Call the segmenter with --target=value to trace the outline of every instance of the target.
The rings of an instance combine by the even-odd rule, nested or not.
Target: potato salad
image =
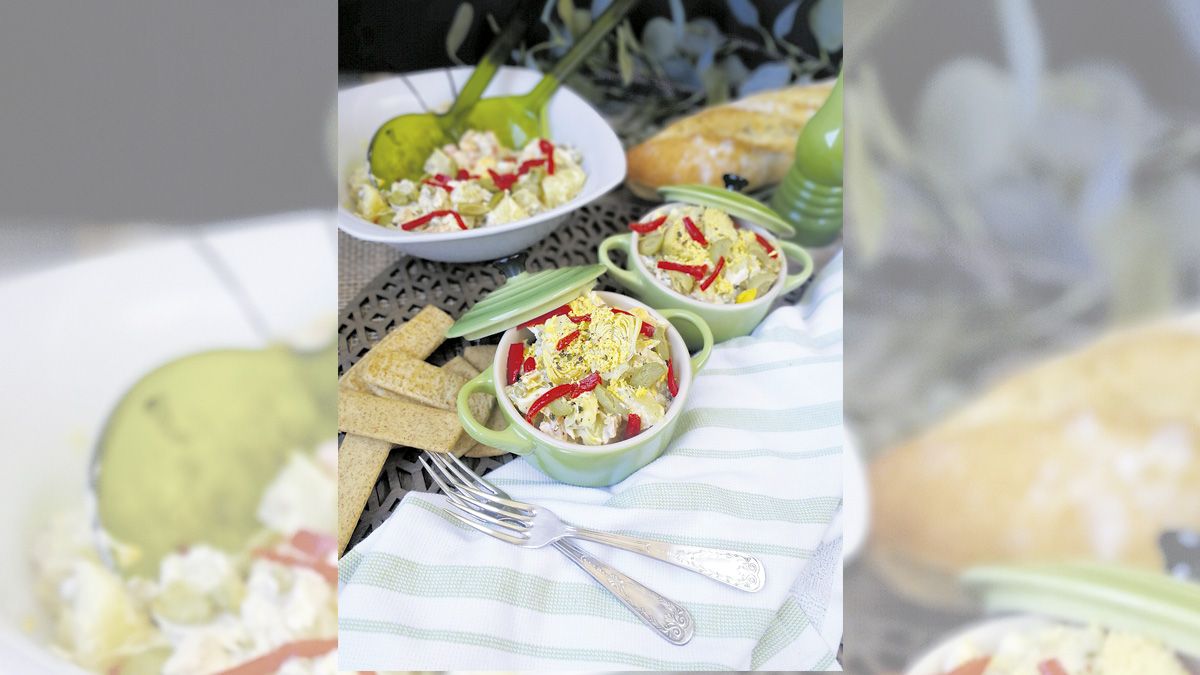
[[[640,307],[627,311],[607,305],[595,292],[588,292],[567,304],[520,326],[533,332],[532,343],[514,342],[508,350],[505,394],[532,425],[551,436],[569,442],[595,446],[631,438],[660,421],[679,389],[665,327]]]
[[[124,675],[188,675],[234,672],[243,675],[278,673],[332,675],[337,672],[336,540],[333,535],[336,519],[336,444],[331,444],[316,455],[295,453],[263,494],[257,515],[263,527],[259,540],[244,551],[228,552],[200,542],[163,558],[156,578],[122,578],[100,559],[94,545],[91,520],[84,512],[63,514],[42,534],[34,560],[40,593],[44,596],[53,622],[53,648],[87,670]]]
[[[637,247],[643,263],[661,284],[683,295],[703,302],[729,304],[750,302],[766,294],[778,280],[782,263],[777,246],[760,234],[737,226],[728,214],[716,208],[680,205],[671,207],[667,213],[629,226],[638,234]]]
[[[493,132],[471,130],[464,133],[458,143],[446,145],[434,151],[424,164],[424,175],[416,181],[405,179],[380,188],[370,178],[368,165],[364,165],[351,176],[350,187],[357,215],[379,225],[414,232],[455,232],[519,221],[567,203],[579,194],[586,180],[578,151],[566,146],[557,146],[547,139],[534,139],[519,151],[503,147]]]
[[[1017,673],[1064,675],[1123,675],[1129,673],[1144,675],[1189,675],[1170,649],[1157,641],[1127,632],[1109,631],[1096,626],[1080,627],[1063,625],[1007,635],[994,650],[984,653],[968,642],[961,643],[947,655],[943,667],[946,675],[1005,675]]]

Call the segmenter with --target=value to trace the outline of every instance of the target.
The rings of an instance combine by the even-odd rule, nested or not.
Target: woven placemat
[[[415,258],[377,247],[357,247],[345,256],[339,251],[339,264],[385,264],[385,268],[342,308],[339,325],[339,369],[343,373],[389,331],[411,318],[424,306],[433,304],[457,319],[475,302],[505,282],[503,273],[491,263],[440,263]],[[567,222],[527,252],[526,267],[532,272],[567,266],[596,263],[598,247],[604,238],[627,229],[627,225],[655,206],[622,187],[570,214]],[[385,521],[408,491],[436,492],[436,486],[418,462],[419,449],[396,447],[391,451],[348,546],[353,546]],[[499,335],[473,342],[459,339],[446,341],[428,360],[438,366],[461,354],[464,346],[499,342]],[[512,454],[491,458],[466,460],[477,472],[484,473],[515,458]],[[623,292],[605,277],[601,277],[596,289]],[[803,287],[781,298],[780,302],[796,303],[803,291]],[[354,276],[340,275],[342,283],[352,284]],[[389,265],[387,256],[395,256]]]

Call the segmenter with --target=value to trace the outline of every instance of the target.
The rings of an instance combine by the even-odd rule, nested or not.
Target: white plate
[[[565,221],[566,215],[609,192],[624,180],[626,171],[625,155],[619,140],[600,114],[577,94],[562,85],[547,105],[551,140],[578,148],[587,178],[580,194],[568,203],[525,220],[467,231],[439,233],[417,233],[382,227],[353,215],[347,183],[349,175],[366,161],[369,142],[379,127],[394,116],[423,111],[421,104],[399,76],[341,91],[338,96],[337,160],[338,174],[338,227],[355,238],[385,243],[416,257],[443,262],[475,262],[492,260],[520,251],[540,241]],[[405,76],[432,109],[441,110],[453,100],[446,69],[414,73]],[[541,79],[542,73],[531,69],[502,67],[485,91],[484,98],[526,93]],[[448,70],[460,90],[473,68],[467,67]]]
[[[242,288],[269,333],[280,340],[308,346],[332,336],[336,319],[336,231],[327,215],[311,213],[212,227],[173,239],[17,278],[0,285],[0,311],[7,329],[0,332],[0,353],[4,354],[0,466],[0,592],[0,671],[7,673],[81,673],[46,651],[43,640],[28,631],[38,629],[41,613],[32,591],[30,544],[51,513],[84,503],[85,469],[91,447],[108,412],[128,387],[156,365],[188,353],[222,347],[258,347],[266,342],[215,270],[226,269]],[[219,262],[215,268],[201,251],[212,251]]]

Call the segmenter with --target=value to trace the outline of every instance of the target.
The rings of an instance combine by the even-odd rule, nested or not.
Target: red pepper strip
[[[640,417],[636,414],[633,413],[629,414],[626,429],[625,438],[630,438],[639,434],[641,430],[641,426],[642,422]]]
[[[500,174],[489,168],[488,172],[499,190],[508,190],[515,184],[520,177],[528,173],[532,168],[546,163],[547,159],[533,159],[522,162],[516,173]],[[551,169],[549,173],[554,173]]]
[[[530,372],[536,369],[536,363],[535,358],[531,356],[526,358],[523,364],[522,369],[522,374]]]
[[[667,365],[668,365],[667,381],[669,392],[673,397],[678,395],[679,388],[673,370],[673,359],[668,359]]]
[[[517,174],[499,174],[492,169],[488,169],[488,172],[499,191],[509,190],[516,182],[519,177]]]
[[[523,362],[525,345],[522,343],[513,343],[509,347],[506,366],[507,380],[507,385],[512,385],[518,380]]]
[[[267,653],[232,668],[221,671],[217,675],[268,675],[280,669],[285,662],[292,658],[316,658],[336,649],[338,645],[337,638],[316,640],[303,640],[286,643]]]
[[[664,215],[652,221],[646,223],[638,222],[633,223],[629,226],[631,230],[640,234],[646,234],[655,230],[662,226],[668,218]]]
[[[759,234],[755,233],[755,237],[758,243],[765,249],[771,257],[775,257],[776,251],[774,247],[763,237]]]
[[[544,159],[533,159],[522,162],[517,172],[518,176],[527,174],[533,167],[544,165],[547,160]]]
[[[640,328],[640,332],[644,337],[649,338],[653,338],[655,331],[655,326],[649,322],[643,321],[643,322]]]
[[[435,187],[442,188],[448,192],[452,192],[454,188],[452,186],[442,183],[434,181],[430,179],[426,179],[421,183]]]
[[[692,238],[703,246],[707,247],[708,243],[703,234],[691,218],[685,216],[683,219],[683,223],[688,233]]]
[[[555,147],[551,142],[545,139],[539,139],[539,149],[546,155],[548,175],[553,175],[555,172],[554,151]]]
[[[526,415],[526,419],[531,425],[535,415],[552,402],[557,399],[571,394],[575,389],[576,385],[573,383],[567,383],[554,386],[540,396],[530,407]]]
[[[568,316],[568,319],[572,322],[576,324],[591,321],[591,314],[577,317],[575,316]]]
[[[705,291],[713,283],[725,265],[725,259],[722,255],[719,259],[712,274],[700,285],[700,290]]]
[[[309,530],[301,529],[296,531],[290,541],[291,546],[302,553],[316,559],[323,559],[336,548],[337,542],[333,536],[316,533]]]
[[[471,174],[465,169],[460,168],[456,175],[456,179],[459,180],[477,179],[480,177]]]
[[[1052,658],[1039,663],[1038,668],[1040,675],[1068,675],[1067,671],[1057,659]]]
[[[452,210],[441,210],[431,212],[420,217],[402,224],[401,229],[406,231],[410,231],[428,223],[434,218],[449,215],[454,217],[460,229],[464,230],[469,229],[463,220],[460,214]]]
[[[634,316],[633,314],[624,310],[616,308],[612,308],[611,311],[615,314],[623,314],[627,315]]]
[[[566,349],[575,339],[579,337],[580,332],[579,330],[575,330],[565,336],[558,341],[555,348],[559,351]]]
[[[571,398],[575,398],[581,394],[587,392],[594,390],[601,382],[601,375],[597,372],[593,372],[578,382],[570,395]]]
[[[656,266],[660,269],[679,272],[690,275],[699,281],[707,274],[708,270],[707,265],[688,265],[666,261],[658,261]]]
[[[318,573],[327,581],[332,584],[336,584],[338,580],[338,572],[336,567],[320,560],[267,549],[261,549],[253,552],[254,557],[270,560],[280,564],[296,567],[306,567]]]
[[[542,324],[554,316],[564,314],[568,314],[570,311],[570,307],[568,303],[537,317],[519,325],[518,328],[526,328]]]

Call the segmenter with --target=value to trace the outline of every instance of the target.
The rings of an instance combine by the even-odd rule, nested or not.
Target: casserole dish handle
[[[632,232],[610,236],[600,244],[598,251],[599,262],[607,268],[608,273],[618,281],[624,287],[636,293],[645,291],[642,279],[635,273],[625,268],[620,267],[613,262],[609,255],[609,251],[614,248],[623,251],[626,256],[626,265],[632,265]]]
[[[801,264],[802,268],[798,273],[786,276],[782,292],[787,293],[797,288],[810,278],[813,272],[814,264],[812,257],[804,248],[790,241],[778,241],[777,244],[784,253],[786,257]]]
[[[714,341],[712,332],[706,321],[694,313],[686,310],[678,309],[662,309],[658,313],[669,320],[681,319],[693,325],[701,335],[703,347],[691,358],[691,366],[694,373],[698,373],[707,361]]]
[[[521,455],[529,454],[533,449],[532,441],[518,433],[514,424],[510,423],[505,429],[499,431],[488,428],[484,422],[474,418],[468,404],[471,395],[480,391],[498,398],[493,376],[493,367],[489,367],[461,387],[457,400],[457,410],[460,421],[467,433],[477,441],[491,447]]]

